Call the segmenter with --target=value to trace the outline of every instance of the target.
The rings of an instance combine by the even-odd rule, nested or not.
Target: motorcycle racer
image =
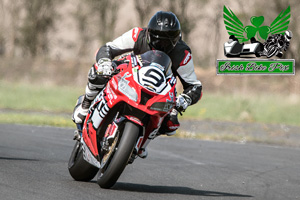
[[[270,35],[267,39],[264,44],[264,49],[261,55],[267,56],[268,54],[268,49],[271,45],[275,45],[280,47],[278,50],[275,55],[280,58],[283,56],[283,51],[287,51],[287,50],[290,45],[290,41],[292,37],[292,32],[288,30],[286,31],[285,31],[284,35],[280,34],[278,34]]]
[[[135,55],[144,53],[150,50],[160,50],[166,53],[171,58],[172,64],[171,68],[174,76],[178,77],[182,84],[184,91],[176,98],[177,110],[181,111],[185,111],[187,107],[198,102],[202,95],[202,85],[195,75],[192,55],[189,46],[182,40],[180,23],[175,14],[169,12],[159,11],[151,18],[146,28],[135,27],[114,40],[103,45],[98,51],[96,55],[96,62],[89,71],[87,84],[84,99],[81,105],[73,112],[73,121],[76,123],[82,123],[87,115],[91,103],[97,95],[105,86],[108,81],[111,74],[114,69],[112,59],[125,53],[133,51]],[[177,116],[178,114],[175,108],[165,119],[162,124],[161,128],[158,133],[162,134],[173,135],[180,126]],[[146,149],[139,157],[147,157]]]

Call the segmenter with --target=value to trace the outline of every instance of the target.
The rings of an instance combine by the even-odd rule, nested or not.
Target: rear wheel
[[[83,150],[80,142],[78,141],[77,141],[74,147],[71,155],[69,161],[68,165],[68,169],[70,174],[75,180],[80,181],[89,181],[94,178],[97,173],[100,170],[86,161],[85,161],[83,157]]]
[[[113,147],[113,152],[110,159],[106,165],[101,169],[99,171],[97,179],[97,182],[101,188],[109,188],[113,186],[116,182],[125,168],[132,153],[136,143],[138,135],[139,135],[139,126],[131,122],[126,122],[123,130],[123,134],[121,136],[117,137],[119,141],[115,141],[118,143]]]

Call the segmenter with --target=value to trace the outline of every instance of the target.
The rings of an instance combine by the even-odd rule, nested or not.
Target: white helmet
[[[292,37],[293,36],[291,31],[287,30],[286,32],[285,30],[285,35],[284,35],[286,40],[289,41]]]

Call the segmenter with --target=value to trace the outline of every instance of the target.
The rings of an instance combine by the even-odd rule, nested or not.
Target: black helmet
[[[138,54],[138,58],[142,63],[143,67],[148,66],[152,66],[156,67],[162,71],[166,77],[166,78],[170,77],[171,74],[172,76],[172,69],[171,71],[172,62],[169,56],[165,53],[161,51],[157,50],[151,50],[139,55]]]
[[[179,40],[181,35],[180,33],[181,33],[180,23],[176,16],[176,15],[171,12],[159,11],[151,18],[148,24],[147,35],[148,43],[153,49],[164,51],[165,53],[169,53],[175,46]]]

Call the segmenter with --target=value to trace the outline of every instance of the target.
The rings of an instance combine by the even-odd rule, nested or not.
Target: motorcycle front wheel
[[[97,173],[99,169],[96,167],[87,162],[83,157],[83,151],[81,143],[78,141],[77,141],[74,147],[70,157],[68,165],[68,169],[70,174],[75,180],[80,181],[89,181],[93,179]]]
[[[119,134],[122,136],[117,138],[119,138],[117,144],[114,148],[114,152],[110,161],[105,168],[99,170],[97,177],[97,181],[98,185],[102,188],[109,188],[113,186],[115,184],[125,168],[132,153],[136,143],[139,133],[139,126],[131,122],[125,122],[125,125],[123,130],[123,134]]]

